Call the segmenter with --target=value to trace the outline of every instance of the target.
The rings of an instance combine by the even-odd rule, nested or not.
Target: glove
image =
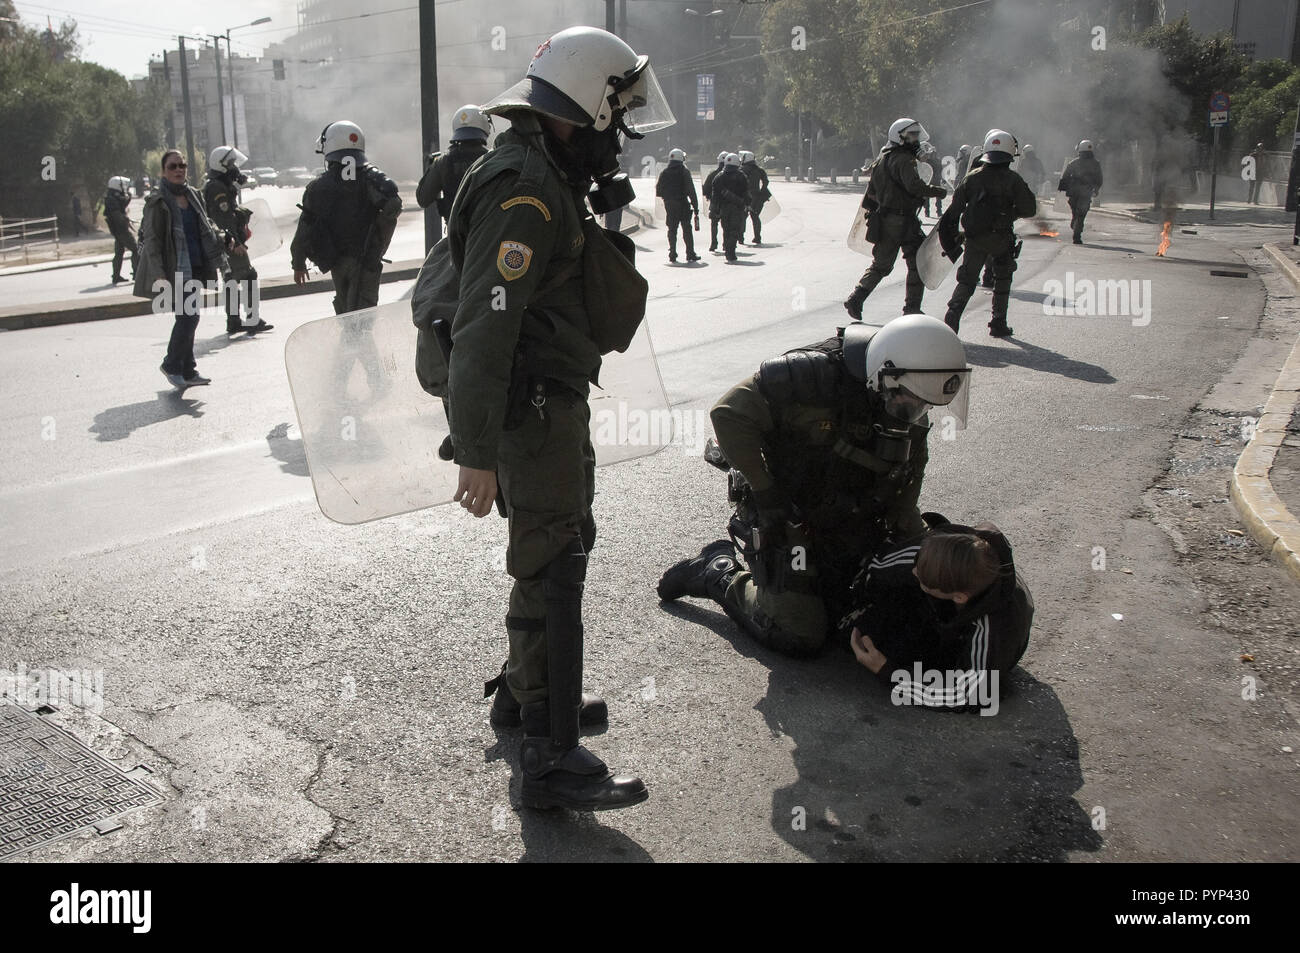
[[[762,491],[753,490],[753,500],[757,513],[757,519],[761,529],[768,532],[780,530],[793,521],[794,507],[785,492],[777,486]]]

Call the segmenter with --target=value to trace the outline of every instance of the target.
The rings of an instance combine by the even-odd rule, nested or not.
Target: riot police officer
[[[709,462],[729,470],[730,496],[737,506],[729,527],[731,538],[710,544],[698,556],[673,565],[658,582],[658,594],[665,602],[686,596],[714,599],[746,633],[767,647],[795,656],[816,653],[851,605],[851,585],[862,561],[888,539],[907,539],[925,530],[917,504],[927,459],[928,409],[935,406],[964,426],[969,371],[960,339],[941,322],[922,313],[895,318],[881,329],[855,322],[829,340],[765,361],[756,374],[733,387],[710,412],[718,442]],[[745,558],[746,570],[736,561],[737,546]]]
[[[670,262],[677,262],[676,239],[677,231],[680,226],[688,262],[701,260],[695,252],[691,223],[692,214],[698,219],[698,203],[693,178],[685,165],[686,153],[678,147],[669,152],[669,161],[657,180],[656,195],[663,200],[666,212]]]
[[[939,186],[925,185],[917,171],[917,161],[922,141],[928,140],[928,135],[919,123],[909,118],[900,118],[890,126],[888,144],[872,165],[868,186],[861,205],[868,216],[867,239],[873,243],[873,261],[843,306],[855,320],[861,320],[863,303],[879,283],[892,272],[901,249],[907,266],[906,294],[903,314],[920,312],[924,286],[916,267],[915,256],[924,238],[918,215],[923,202],[930,197],[938,198],[946,195],[946,190]]]
[[[275,327],[260,318],[260,300],[255,287],[257,272],[250,262],[246,245],[252,212],[240,205],[240,186],[248,179],[239,168],[248,158],[234,146],[224,145],[212,150],[209,156],[209,166],[203,194],[210,221],[233,240],[232,250],[228,253],[229,270],[225,275],[225,301],[227,334],[235,334],[245,330],[250,337]],[[248,318],[247,325],[242,317],[246,311]]]
[[[709,173],[704,180],[701,190],[701,194],[709,203],[710,239],[710,251],[715,253],[718,249],[718,233],[721,211],[718,203],[714,201],[712,194],[712,186],[717,177],[725,169],[725,160],[728,152],[724,150],[717,155],[717,167]]]
[[[1016,267],[1014,221],[1036,214],[1036,199],[1026,183],[1009,165],[1018,152],[1015,137],[1005,130],[993,129],[987,134],[980,164],[965,177],[954,193],[950,207],[938,224],[941,242],[950,258],[955,258],[959,245],[958,224],[962,225],[966,237],[962,263],[957,273],[957,284],[949,301],[945,321],[955,332],[959,330],[960,318],[987,261],[991,264],[993,281],[992,319],[989,325],[991,336],[1008,338],[1014,331],[1007,324],[1011,279]]]
[[[114,238],[114,255],[112,263],[112,283],[116,285],[127,280],[120,274],[125,251],[130,251],[132,274],[134,279],[136,267],[137,245],[127,214],[127,210],[131,201],[129,179],[123,176],[113,176],[108,181],[104,201],[105,219]]]
[[[746,176],[749,188],[750,200],[749,218],[753,228],[753,246],[761,246],[761,223],[760,214],[765,204],[771,197],[768,174],[759,166],[752,151],[743,150],[738,153],[742,170]],[[744,229],[742,224],[740,242],[744,242]]]
[[[435,204],[444,223],[448,219],[457,189],[465,173],[472,164],[488,152],[488,138],[492,130],[491,120],[476,105],[468,104],[459,108],[452,118],[453,131],[448,152],[434,154],[417,187],[416,197],[420,207],[425,208]]]
[[[748,179],[740,167],[740,159],[738,153],[729,153],[725,156],[723,169],[711,183],[711,205],[717,208],[723,234],[723,248],[727,263],[738,262],[736,247],[743,234],[745,221],[752,198],[749,188]]]
[[[1094,155],[1092,142],[1086,139],[1079,142],[1076,157],[1066,167],[1058,185],[1058,191],[1066,192],[1071,214],[1071,226],[1074,244],[1082,244],[1082,233],[1085,220],[1093,199],[1099,191],[1103,183],[1102,169]]]
[[[295,284],[307,281],[307,259],[311,259],[322,272],[331,272],[336,293],[333,305],[338,314],[376,306],[383,258],[393,235],[402,204],[396,183],[366,159],[364,132],[354,123],[344,120],[329,123],[319,137],[316,152],[325,156],[327,169],[307,186],[301,206],[302,212],[291,248]]]
[[[1035,195],[1038,195],[1046,176],[1044,167],[1037,155],[1036,148],[1031,144],[1026,144],[1023,148],[1017,171]]]
[[[503,675],[492,683],[494,724],[523,721],[521,798],[525,806],[597,810],[629,807],[649,797],[641,779],[617,776],[579,742],[579,722],[606,720],[605,703],[581,696],[583,629],[581,606],[588,555],[594,543],[594,455],[590,440],[588,392],[611,341],[639,323],[648,287],[629,262],[632,240],[600,228],[585,207],[599,214],[632,200],[629,179],[618,171],[619,133],[635,138],[674,122],[648,61],[617,37],[597,28],[574,27],[555,34],[537,48],[524,80],[482,106],[485,113],[506,118],[511,126],[497,137],[494,150],[467,174],[453,204],[448,239],[461,293],[451,332],[448,387],[449,419],[459,483],[455,498],[477,518],[486,515],[499,498],[510,523],[506,567],[513,580],[506,620],[510,654]],[[621,279],[586,281],[595,272],[607,278],[615,266]]]

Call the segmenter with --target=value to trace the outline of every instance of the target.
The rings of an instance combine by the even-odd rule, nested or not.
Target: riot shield
[[[779,215],[781,211],[781,207],[778,201],[774,198],[769,198],[762,207],[759,214],[759,219],[761,223],[766,224]]]
[[[934,169],[928,162],[924,162],[918,159],[917,162],[917,169],[918,175],[927,186],[931,184],[934,176]]]
[[[273,252],[280,248],[283,242],[279,229],[268,204],[264,199],[254,198],[244,203],[244,207],[253,212],[248,225],[251,235],[246,241],[249,259],[255,259]]]
[[[338,523],[357,524],[450,502],[457,486],[458,466],[440,459],[436,452],[449,431],[442,401],[423,392],[415,375],[416,330],[412,323],[410,301],[404,301],[313,321],[296,328],[285,344],[285,362],[316,498],[323,514]],[[606,356],[599,377],[605,390],[592,389],[592,435],[598,464],[613,463],[654,453],[677,438],[647,328],[644,323],[626,353]]]
[[[942,245],[939,239],[939,228],[937,222],[919,248],[916,258],[917,270],[926,288],[932,290],[938,288],[948,276],[955,262],[944,256]]]
[[[855,214],[854,221],[846,240],[848,248],[857,253],[869,257],[873,256],[873,244],[867,240],[867,226],[865,212],[860,206],[855,208]]]

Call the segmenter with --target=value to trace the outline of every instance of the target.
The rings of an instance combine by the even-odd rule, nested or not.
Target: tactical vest
[[[478,159],[489,151],[485,145],[453,144],[445,155],[441,157],[441,161],[445,161],[447,168],[442,193],[436,202],[440,215],[445,219],[449,218],[454,200],[460,184],[466,172]]]
[[[355,178],[346,180],[342,177],[342,165],[331,165],[326,172],[311,183],[304,198],[304,207],[315,215],[311,233],[312,252],[310,256],[323,271],[330,270],[340,258],[347,257],[360,259],[366,247],[366,242],[378,211],[369,194],[367,179],[373,167],[368,164],[357,169]]]
[[[929,426],[916,424],[906,430],[913,450],[906,461],[890,462],[883,442],[886,418],[880,396],[850,375],[844,360],[842,339],[835,337],[763,362],[756,377],[756,386],[771,408],[775,429],[765,437],[764,454],[771,475],[802,511],[816,536],[844,539],[850,546],[856,536],[871,546],[875,529],[895,497],[916,476],[918,443],[923,447]]]

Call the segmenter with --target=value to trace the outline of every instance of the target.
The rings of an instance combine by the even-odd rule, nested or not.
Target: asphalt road
[[[1169,260],[1156,261],[1153,226],[1094,214],[1085,246],[1027,237],[1010,312],[1015,339],[987,337],[988,295],[976,292],[961,331],[974,369],[970,427],[947,441],[934,434],[921,505],[962,521],[993,520],[1007,533],[1037,601],[1035,629],[1012,695],[992,719],[893,708],[885,690],[843,650],[796,662],[755,647],[711,604],[660,605],[652,588],[663,568],[726,532],[725,479],[681,446],[598,471],[598,538],[586,592],[586,685],[610,700],[611,727],[587,743],[610,763],[642,774],[652,798],[632,811],[587,816],[518,810],[517,733],[491,730],[480,686],[504,659],[504,520],[475,521],[453,505],[350,528],[329,523],[315,508],[283,367],[283,340],[296,325],[329,313],[328,294],[266,303],[271,336],[226,341],[219,315],[203,318],[197,354],[213,385],[176,398],[158,371],[171,321],[153,316],[5,333],[0,340],[0,506],[1,658],[39,667],[104,671],[103,715],[66,706],[56,717],[121,765],[148,764],[170,799],[106,838],[73,838],[24,856],[31,860],[382,859],[461,860],[1297,860],[1295,719],[1276,695],[1241,699],[1241,632],[1209,624],[1195,583],[1194,560],[1142,502],[1164,476],[1183,421],[1213,388],[1227,416],[1255,412],[1286,352],[1257,333],[1267,309],[1253,228],[1227,227],[1176,236]],[[843,245],[858,193],[774,182],[784,210],[735,267],[710,254],[693,267],[667,265],[662,228],[636,234],[652,293],[649,324],[672,405],[694,413],[780,350],[826,338],[846,318],[840,304],[866,263]],[[1150,316],[1047,316],[1042,303],[1070,273],[1079,280],[1149,280]],[[901,309],[902,264],[867,302],[866,319],[880,325]],[[952,282],[927,297],[927,310],[940,315]],[[1222,262],[1250,277],[1211,277]],[[398,298],[408,286],[384,285],[382,301]]]

